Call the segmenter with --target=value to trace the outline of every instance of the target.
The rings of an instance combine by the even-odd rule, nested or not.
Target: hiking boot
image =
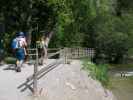
[[[38,65],[42,66],[44,64],[41,62],[37,64],[40,64]]]
[[[16,67],[16,72],[21,72],[21,68],[19,66],[17,69]]]

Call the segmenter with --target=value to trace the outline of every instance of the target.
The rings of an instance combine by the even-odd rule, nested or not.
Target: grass
[[[133,48],[132,48],[128,50],[128,55],[133,56]]]
[[[86,70],[91,77],[96,80],[99,80],[102,84],[103,86],[107,87],[109,82],[108,71],[108,65],[104,64],[97,65],[91,62],[90,60],[86,59],[84,60],[83,61],[83,68],[82,69]]]
[[[4,60],[5,63],[10,64],[15,64],[16,62],[16,58],[12,57],[6,57]]]

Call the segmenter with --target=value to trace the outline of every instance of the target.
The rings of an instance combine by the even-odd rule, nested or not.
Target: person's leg
[[[24,62],[27,63],[29,59],[28,52],[29,51],[25,48],[24,47],[25,55]]]
[[[21,61],[17,59],[16,64],[16,70],[17,72],[21,72]]]
[[[16,61],[16,70],[17,72],[21,72],[21,68],[25,57],[25,55],[22,49],[20,51],[17,52],[16,57],[17,58],[17,61]],[[22,50],[22,51],[21,51]]]
[[[43,56],[42,52],[42,48],[38,48],[38,63],[39,65],[43,65],[42,60],[42,56]]]
[[[4,57],[4,50],[2,49],[0,49],[0,64],[3,64],[4,59],[3,61]]]
[[[43,63],[46,63],[47,57],[47,47],[44,47],[44,56]]]
[[[24,61],[24,59],[19,60],[21,59],[17,60],[16,66],[16,70],[17,72],[21,72],[21,68]]]
[[[40,64],[42,65],[46,63],[47,55],[47,49],[46,48],[42,48],[40,52],[40,56],[41,54],[40,59]]]
[[[43,65],[44,64],[43,60],[44,62],[44,50],[45,49],[41,48],[40,53],[40,64]]]

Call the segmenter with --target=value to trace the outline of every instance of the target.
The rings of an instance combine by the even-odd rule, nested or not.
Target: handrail
[[[41,74],[43,72],[57,63],[57,61],[56,61],[51,64],[47,65],[47,67],[45,67],[38,71],[36,74],[37,75]],[[31,81],[33,78],[34,74],[30,76],[26,79],[29,81]]]
[[[47,58],[53,57],[54,56],[58,54],[60,54],[60,58],[61,57],[64,59],[59,59],[51,63],[45,67],[39,70],[40,71],[35,71],[37,72],[33,74],[28,77],[25,82],[18,86],[17,88],[21,88],[21,91],[23,91],[27,89],[28,87],[31,91],[32,89],[31,85],[34,84],[35,80],[36,80],[37,83],[37,79],[38,80],[50,71],[55,68],[60,64],[61,64],[63,60],[66,62],[67,62],[67,59],[72,59],[72,57],[69,57],[70,55],[73,56],[72,54],[76,51],[78,53],[75,53],[79,56],[81,56],[82,54],[81,52],[81,55],[79,55],[80,53],[80,48],[76,48],[75,51],[71,50],[74,48],[67,48],[61,49],[62,48],[58,49],[50,49],[53,50],[57,50],[56,52],[52,53],[49,54]],[[90,56],[93,56],[95,54],[95,50],[92,48],[81,48],[81,51],[85,52],[83,55],[83,56],[87,55],[85,54],[88,53],[88,50],[92,51],[91,52]],[[31,49],[27,49],[30,51],[37,50],[37,48],[29,48]],[[30,53],[29,51],[29,55],[34,55],[38,56],[38,53],[34,54],[31,53],[35,53],[33,52]],[[37,68],[37,67],[36,63],[37,64],[36,62],[34,66]],[[33,85],[33,90],[35,89]],[[85,51],[86,49],[87,51],[87,52]],[[35,77],[36,75],[36,79]],[[38,59],[37,60],[38,62]]]
[[[51,64],[47,67],[43,68],[39,71],[36,73],[37,77],[37,81],[38,80],[50,71],[57,67],[58,65],[62,63],[62,60],[59,60]],[[27,85],[30,86],[34,83],[33,82],[34,74],[30,76],[29,76],[26,81],[26,82],[23,83],[16,88],[20,88],[24,86],[25,86],[22,90],[21,88],[21,92],[22,92],[28,88]],[[29,83],[29,84],[28,85],[28,83]]]
[[[48,54],[48,58],[49,58],[56,55],[61,53],[63,51],[61,50],[58,51],[49,55]]]

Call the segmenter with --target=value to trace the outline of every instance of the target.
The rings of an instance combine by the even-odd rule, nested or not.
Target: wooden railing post
[[[34,75],[33,84],[33,94],[34,96],[38,96],[38,91],[37,82],[37,78],[38,66],[38,59],[39,61],[38,56],[38,49],[36,47],[36,60],[34,66],[34,72],[33,77]]]

